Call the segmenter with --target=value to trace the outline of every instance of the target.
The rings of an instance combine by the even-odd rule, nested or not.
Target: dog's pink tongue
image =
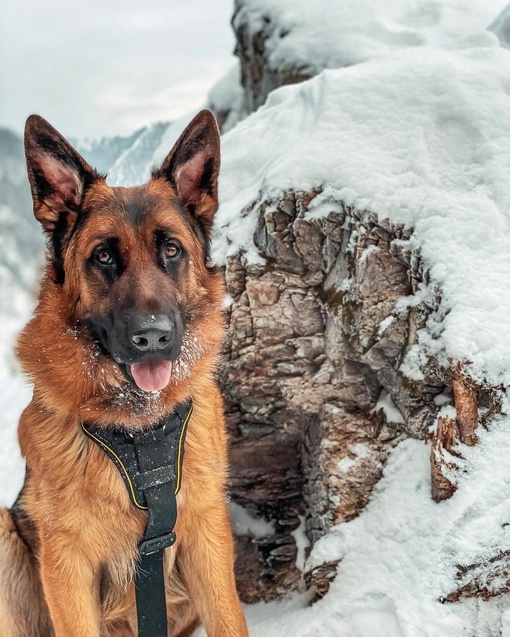
[[[136,384],[142,390],[147,392],[160,390],[167,386],[170,380],[172,369],[172,362],[154,358],[138,363],[131,364],[131,373]]]

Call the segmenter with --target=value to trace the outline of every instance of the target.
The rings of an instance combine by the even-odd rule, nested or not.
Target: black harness
[[[136,599],[139,637],[167,637],[167,621],[163,561],[164,549],[174,544],[176,537],[173,531],[177,516],[176,495],[180,489],[182,478],[182,467],[186,429],[192,410],[192,399],[176,408],[171,414],[159,422],[156,427],[146,432],[131,434],[115,428],[101,428],[89,423],[82,423],[83,430],[114,462],[125,483],[132,502],[136,508],[148,511],[148,524],[139,547],[140,557],[135,577]]]

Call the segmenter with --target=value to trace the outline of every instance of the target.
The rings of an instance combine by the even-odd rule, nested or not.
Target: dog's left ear
[[[214,215],[218,207],[218,189],[217,185],[220,162],[220,141],[217,123],[212,113],[207,110],[202,110],[191,122],[180,136],[170,153],[164,161],[160,169],[153,173],[153,178],[162,178],[167,180],[174,188],[188,211],[198,219],[208,234],[212,228]]]

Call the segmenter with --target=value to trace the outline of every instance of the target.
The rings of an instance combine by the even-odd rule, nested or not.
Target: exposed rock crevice
[[[410,233],[332,202],[330,214],[315,219],[307,213],[317,193],[289,192],[282,199],[258,202],[258,222],[254,240],[266,263],[250,265],[241,253],[228,261],[226,271],[228,291],[232,298],[228,336],[220,374],[226,403],[232,462],[231,494],[234,500],[275,523],[275,535],[254,543],[242,538],[238,571],[241,592],[246,599],[271,598],[298,584],[301,575],[295,565],[296,554],[292,532],[298,525],[298,516],[305,514],[307,534],[312,544],[333,524],[353,519],[367,503],[391,448],[405,436],[424,437],[439,410],[433,399],[447,388],[445,380],[433,362],[421,381],[410,381],[398,369],[430,310],[424,307],[398,309],[398,301],[412,294],[420,275],[415,258],[403,246]],[[259,589],[253,590],[255,571]]]

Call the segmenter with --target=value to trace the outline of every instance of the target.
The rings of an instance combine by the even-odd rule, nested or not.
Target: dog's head
[[[147,392],[165,389],[173,375],[185,376],[186,352],[200,347],[197,330],[213,306],[217,308],[222,301],[217,269],[210,265],[208,253],[210,235],[217,206],[217,180],[219,168],[219,136],[215,119],[209,111],[202,111],[191,122],[147,185],[129,188],[112,188],[69,144],[58,132],[39,116],[31,116],[26,123],[25,144],[28,172],[34,203],[34,212],[48,239],[49,277],[65,297],[69,312],[70,327],[79,326],[85,329],[104,355],[122,371],[124,375],[140,389]]]

